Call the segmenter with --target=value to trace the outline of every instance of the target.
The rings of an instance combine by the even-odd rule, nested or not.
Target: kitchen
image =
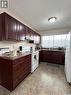
[[[0,95],[18,95],[16,94],[23,95],[48,95],[46,94],[53,95],[66,95],[71,94],[71,85],[70,87],[71,79],[70,61],[71,43],[71,29],[70,22],[65,24],[65,27],[63,22],[61,22],[61,25],[55,24],[59,22],[59,20],[58,16],[54,15],[54,17],[52,14],[50,18],[49,15],[47,20],[44,19],[43,24],[37,23],[37,15],[35,20],[34,18],[34,12],[31,8],[30,10],[29,7],[31,4],[32,3],[27,3],[27,1],[17,2],[18,3],[20,3],[25,6],[22,7],[27,9],[24,10],[25,15],[20,11],[17,5],[15,5],[17,0],[13,1],[15,2],[11,1],[6,2],[6,6],[4,1],[2,1],[2,3],[4,8],[1,8],[0,19],[0,86]],[[32,23],[35,28],[30,27],[32,26],[31,24],[25,24],[28,22],[24,20],[25,16],[27,14],[26,19],[28,15],[29,17],[28,23],[31,21]],[[46,2],[42,3],[44,5],[43,8],[45,9]],[[32,11],[30,14],[27,10]],[[38,13],[38,19],[42,18],[41,17],[40,18]],[[9,2],[9,8],[7,5],[8,3]],[[35,3],[32,0],[33,4]],[[26,5],[29,5],[28,4],[30,4],[28,7]],[[5,8],[7,6],[8,8],[7,9]],[[26,4],[24,5],[23,3],[23,2]],[[12,4],[14,5],[12,8]],[[40,4],[40,0],[39,0],[39,2]],[[20,5],[20,7],[21,10],[21,6]],[[67,8],[68,10],[68,5]],[[14,8],[15,10],[12,9]],[[37,11],[36,14],[38,11],[37,9]],[[19,11],[19,15],[18,13]],[[47,26],[48,24],[48,28]],[[68,24],[68,28],[67,26]]]

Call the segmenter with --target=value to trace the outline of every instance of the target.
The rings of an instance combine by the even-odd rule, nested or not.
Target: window
[[[50,48],[53,47],[53,36],[43,36],[41,39],[42,47],[44,48],[48,48],[46,47]]]
[[[62,47],[66,47],[66,41],[67,35],[65,34],[63,35],[59,35],[47,36],[42,36],[41,41],[42,47],[45,48],[53,48]]]

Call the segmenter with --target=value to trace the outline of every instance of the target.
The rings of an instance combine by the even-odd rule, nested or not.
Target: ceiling
[[[66,28],[71,27],[71,0],[10,0],[10,4],[9,8],[13,10],[23,17],[23,19],[25,18],[32,26],[35,30],[40,31],[45,31],[55,29]],[[50,23],[48,22],[48,18],[53,17],[55,16],[57,17],[57,21],[54,23]]]

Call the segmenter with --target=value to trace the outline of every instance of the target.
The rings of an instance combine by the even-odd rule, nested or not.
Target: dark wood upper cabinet
[[[27,40],[30,36],[30,28],[28,27],[26,27],[26,38]]]
[[[18,36],[16,23],[16,19],[15,19],[7,14],[5,13],[3,13],[0,15],[2,19],[0,27],[2,24],[2,30],[1,28],[2,32],[2,39],[0,39],[1,40],[18,40]],[[1,30],[0,32],[1,34]]]
[[[17,23],[15,19],[10,16],[5,14],[5,28],[6,36],[6,40],[18,40],[18,35],[17,28],[17,24],[15,23]]]
[[[26,32],[26,26],[20,22],[17,22],[17,26],[18,38],[19,41],[25,40]]]
[[[25,40],[26,32],[26,26],[21,23],[20,26],[20,31],[19,36],[20,34],[19,38],[20,36],[20,40]]]
[[[28,38],[32,38],[34,41],[34,37],[35,35],[40,36],[39,34],[35,32],[30,28],[25,25],[16,19],[4,12],[5,13],[0,14],[0,40],[12,40],[10,41],[14,40],[18,41],[25,40],[25,36],[28,40]]]
[[[3,37],[2,34],[3,36],[2,27],[2,16],[0,14],[0,40],[4,39],[3,38]]]
[[[30,35],[30,39],[33,40],[34,40],[34,33],[32,29],[29,29]]]

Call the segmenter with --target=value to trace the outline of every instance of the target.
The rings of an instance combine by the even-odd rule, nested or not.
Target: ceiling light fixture
[[[55,17],[51,17],[47,20],[51,23],[55,22],[57,18]]]

